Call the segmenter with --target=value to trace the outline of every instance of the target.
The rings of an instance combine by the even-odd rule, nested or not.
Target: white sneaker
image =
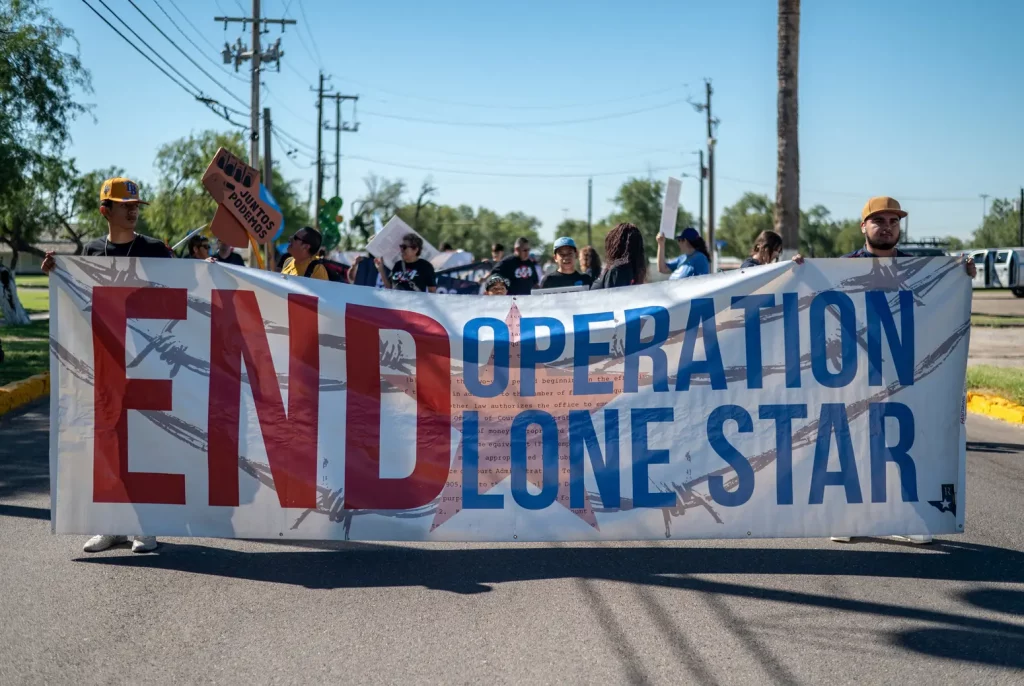
[[[920,545],[933,543],[933,537],[930,535],[909,535],[907,536],[897,535],[890,537],[898,541],[911,543]]]
[[[852,537],[844,537],[834,536],[829,539],[833,542],[848,543],[852,541]]]
[[[83,547],[83,551],[91,553],[104,551],[111,547],[111,546],[127,542],[127,536],[121,535],[96,535],[88,540]]]
[[[149,552],[157,549],[158,543],[155,536],[136,536],[133,541],[132,552],[137,553]]]

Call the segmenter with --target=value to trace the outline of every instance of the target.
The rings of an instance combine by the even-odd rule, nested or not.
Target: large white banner
[[[52,409],[51,468],[56,532],[313,539],[502,541],[802,537],[963,532],[965,497],[964,381],[970,325],[970,283],[961,264],[949,258],[811,260],[614,290],[520,297],[455,296],[384,291],[189,260],[61,258],[51,280]]]

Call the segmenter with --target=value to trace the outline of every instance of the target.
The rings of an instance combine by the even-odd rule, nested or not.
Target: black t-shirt
[[[632,266],[628,264],[622,264],[608,268],[604,271],[599,279],[592,284],[591,290],[623,287],[633,285],[635,278]]]
[[[845,258],[874,258],[883,259],[885,258],[880,258],[869,251],[866,246],[843,256]],[[909,257],[912,256],[897,249],[896,248],[894,256],[897,257]]]
[[[561,288],[579,286],[590,287],[594,280],[587,274],[582,274],[577,271],[571,274],[567,274],[556,272],[546,275],[542,281],[540,287],[541,289],[550,288]]]
[[[84,246],[83,255],[88,256],[133,257],[155,257],[168,258],[172,256],[170,251],[162,241],[140,234],[136,234],[132,241],[125,243],[117,243],[111,242],[105,237],[95,239]]]
[[[214,254],[213,257],[214,261],[241,266],[245,266],[242,256],[233,251],[225,258],[220,257],[219,252]]]
[[[391,271],[390,278],[393,290],[404,290],[426,292],[428,288],[436,287],[436,279],[434,267],[429,261],[421,258],[410,264],[400,260],[396,261]]]
[[[495,266],[491,273],[501,275],[511,283],[508,291],[508,295],[529,295],[534,287],[538,286],[539,280],[536,269],[536,263],[532,260],[522,260],[514,255],[505,258]]]

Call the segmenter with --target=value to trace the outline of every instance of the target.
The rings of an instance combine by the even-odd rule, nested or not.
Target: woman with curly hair
[[[647,263],[642,235],[638,227],[629,223],[620,223],[608,233],[605,240],[606,260],[605,269],[600,278],[591,286],[591,290],[609,288],[614,288],[646,283]]]

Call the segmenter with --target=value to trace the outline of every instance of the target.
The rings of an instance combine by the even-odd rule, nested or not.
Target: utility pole
[[[1020,201],[1018,207],[1019,230],[1018,245],[1024,247],[1024,186],[1020,190]]]
[[[260,69],[262,63],[275,63],[280,71],[280,58],[285,54],[280,48],[280,38],[265,52],[261,50],[260,39],[261,29],[270,24],[279,24],[283,32],[285,25],[296,24],[296,20],[261,18],[260,0],[252,0],[252,17],[215,16],[214,20],[224,23],[225,31],[229,23],[241,23],[243,32],[247,24],[251,24],[251,49],[246,48],[239,37],[234,46],[225,43],[223,58],[225,64],[234,63],[237,72],[242,61],[251,60],[250,144],[249,151],[249,165],[259,168],[259,107]]]
[[[587,244],[592,246],[592,177],[588,181],[588,201],[587,224]]]
[[[272,128],[271,115],[271,109],[265,107],[263,110],[263,120],[264,130],[263,134],[264,142],[263,169],[262,173],[263,183],[269,193],[273,194],[272,179],[272,162],[271,147],[272,139],[271,132]],[[276,252],[273,240],[266,244],[266,258],[265,262],[267,270],[274,271],[275,265]]]
[[[714,173],[714,153],[716,142],[714,137],[713,126],[719,122],[712,117],[711,98],[713,92],[710,79],[706,79],[706,101],[704,107],[706,114],[708,155],[708,218],[707,243],[712,255],[712,262],[711,269],[712,273],[716,273],[718,268],[717,261],[718,253],[715,242],[714,192],[715,188]]]
[[[326,129],[335,131],[335,197],[340,196],[340,134],[343,132],[358,132],[359,126],[359,122],[355,120],[357,116],[357,105],[359,96],[336,94],[331,94],[322,96],[328,99],[335,98],[336,110],[335,126],[326,126]],[[353,123],[343,121],[341,109],[342,102],[346,100],[353,100]]]
[[[704,164],[704,151],[700,150],[696,152],[699,156],[699,230],[703,235],[704,229],[704,183],[707,176],[707,169]]]
[[[991,196],[988,194],[979,194],[983,202],[982,222],[982,226],[984,226],[985,219],[987,215],[987,198]]]
[[[319,74],[319,80],[317,104],[317,147],[316,170],[316,194],[314,198],[314,213],[316,228],[320,229],[318,216],[320,207],[319,203],[322,198],[323,174],[322,149],[323,115],[324,79],[322,70]]]

